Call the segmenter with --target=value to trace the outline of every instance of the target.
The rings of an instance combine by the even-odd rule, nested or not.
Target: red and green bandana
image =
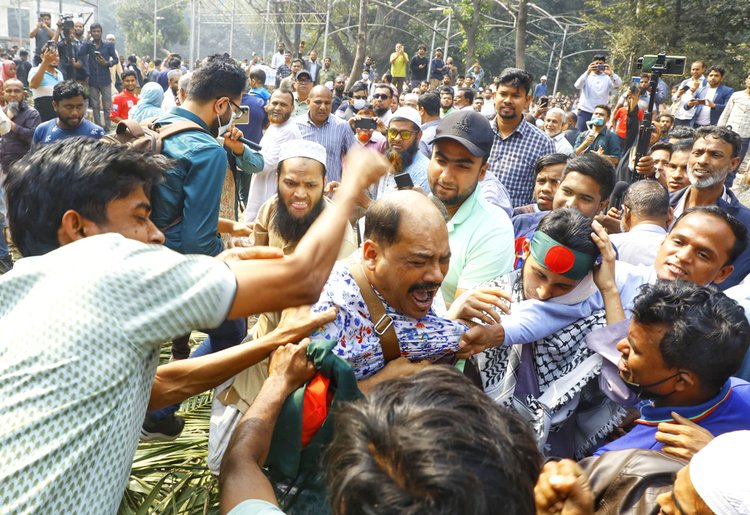
[[[542,231],[536,231],[534,234],[530,244],[530,252],[535,261],[545,268],[554,273],[573,280],[582,280],[591,270],[597,257],[574,250],[561,244]]]

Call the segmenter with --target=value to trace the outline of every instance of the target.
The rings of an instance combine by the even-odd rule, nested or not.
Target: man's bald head
[[[447,229],[444,216],[436,206],[423,194],[409,190],[403,190],[389,194],[375,202],[368,209],[365,216],[365,222],[364,237],[384,246],[388,246],[397,242],[402,234],[402,229],[409,230],[416,225],[420,231],[429,232],[436,231],[440,233],[444,232],[447,239]]]
[[[332,93],[326,86],[322,85],[317,85],[311,90],[310,94],[310,98],[315,97],[320,97],[330,99],[332,99]]]
[[[23,84],[20,80],[13,78],[6,80],[4,84],[6,89],[11,86],[15,86],[19,87],[23,90]]]

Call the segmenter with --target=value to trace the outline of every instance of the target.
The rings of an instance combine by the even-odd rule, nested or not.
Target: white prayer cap
[[[299,139],[297,140],[291,140],[285,143],[280,151],[279,162],[282,162],[287,159],[301,157],[315,160],[326,166],[326,149],[320,144],[316,142]]]
[[[417,110],[411,107],[403,106],[405,107],[399,107],[393,114],[390,120],[391,121],[403,119],[413,122],[418,128],[422,125],[421,116]]]
[[[735,431],[718,436],[692,458],[689,469],[691,481],[696,491],[712,511],[717,515],[745,515],[750,513],[750,483],[746,473],[750,457],[750,431]]]

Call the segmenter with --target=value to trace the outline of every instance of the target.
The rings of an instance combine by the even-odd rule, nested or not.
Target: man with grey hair
[[[554,141],[556,152],[568,155],[574,154],[574,150],[572,146],[565,136],[565,131],[567,128],[566,114],[561,108],[553,107],[546,112],[544,123],[544,132]]]
[[[412,108],[419,111],[419,95],[415,93],[408,93],[404,95],[404,99],[403,106]]]
[[[178,83],[177,97],[178,105],[181,105],[187,96],[187,92],[189,85],[192,73],[188,72],[180,76]]]
[[[623,198],[621,218],[620,222],[622,233],[616,234],[610,234],[610,239],[618,252],[618,259],[631,264],[652,266],[656,258],[656,254],[666,234],[666,230],[671,221],[668,192],[657,180],[643,180],[635,182],[629,186]]]
[[[167,73],[168,87],[164,93],[164,98],[162,102],[162,110],[167,112],[176,106],[180,105],[180,100],[178,96],[179,83],[182,73],[180,69],[172,69]]]

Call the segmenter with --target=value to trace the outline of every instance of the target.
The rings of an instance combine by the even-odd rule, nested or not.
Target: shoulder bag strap
[[[349,262],[349,270],[361,292],[363,299],[367,306],[372,320],[375,324],[374,331],[379,337],[380,343],[386,363],[399,357],[401,353],[398,341],[392,319],[386,314],[384,305],[378,297],[363,272],[361,264],[357,262]]]

